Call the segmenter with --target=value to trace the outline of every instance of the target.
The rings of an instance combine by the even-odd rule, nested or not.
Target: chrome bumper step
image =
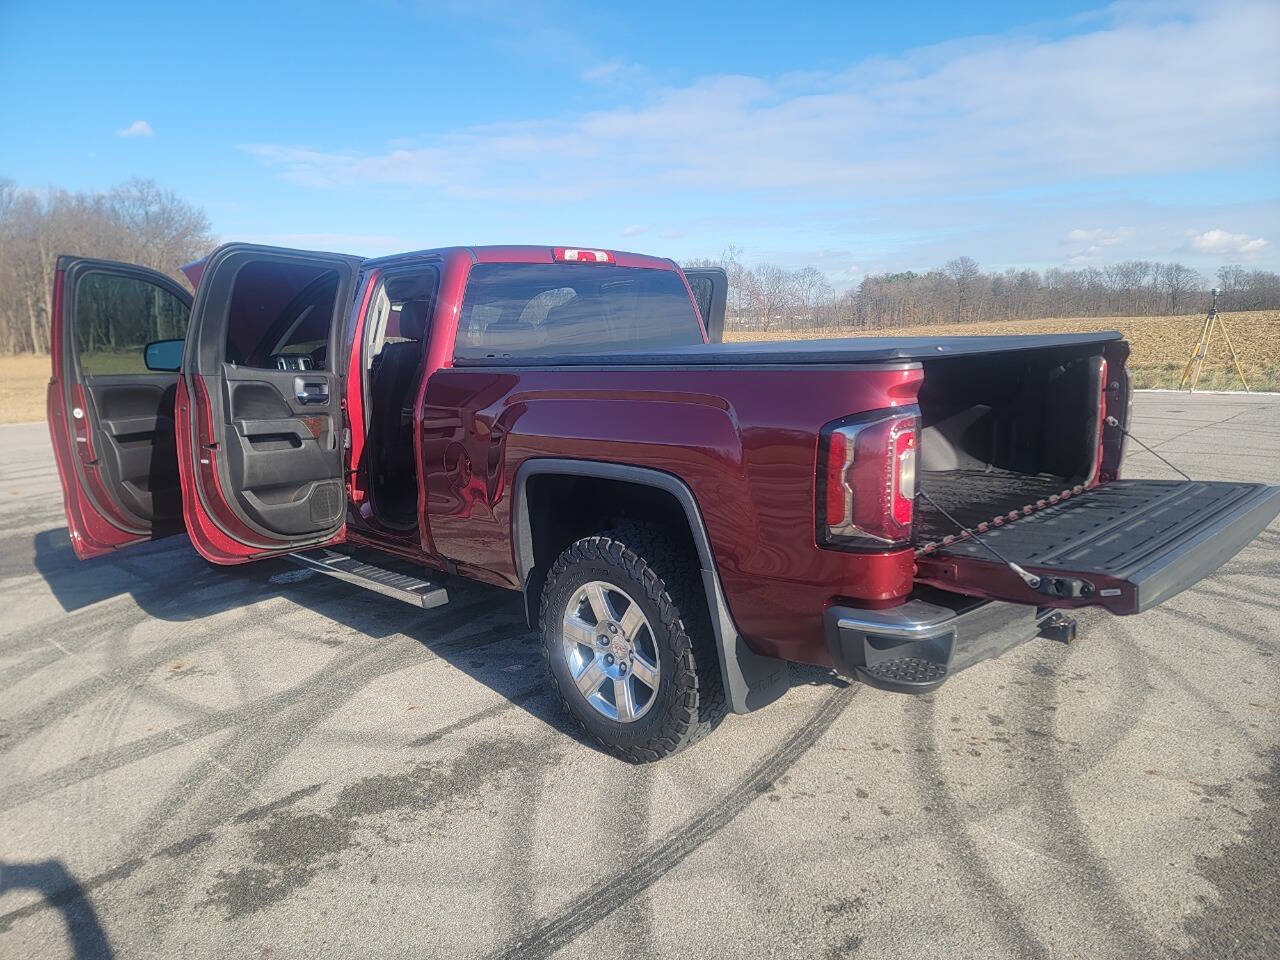
[[[447,604],[449,600],[447,590],[438,584],[407,574],[362,562],[349,555],[328,549],[321,549],[302,553],[291,554],[288,558],[300,566],[402,601],[423,609],[430,609]]]

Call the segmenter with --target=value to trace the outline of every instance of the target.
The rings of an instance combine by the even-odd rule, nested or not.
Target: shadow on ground
[[[67,928],[68,940],[76,960],[107,960],[114,956],[107,936],[85,891],[59,860],[26,863],[0,862],[0,896],[10,891],[26,889],[38,891],[47,903],[61,912]],[[0,919],[0,932],[8,926]]]

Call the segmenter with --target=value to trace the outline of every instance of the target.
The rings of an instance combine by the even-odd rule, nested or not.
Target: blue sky
[[[858,4],[393,2],[352,3],[86,4],[5,0],[0,9],[0,173],[27,187],[104,188],[134,175],[154,178],[207,210],[218,236],[373,254],[457,243],[522,242],[598,245],[686,258],[714,255],[734,243],[752,260],[819,266],[840,288],[871,272],[932,266],[965,253],[989,268],[1097,265],[1135,257],[1180,260],[1210,275],[1223,262],[1276,269],[1280,262],[1280,3],[893,3]]]

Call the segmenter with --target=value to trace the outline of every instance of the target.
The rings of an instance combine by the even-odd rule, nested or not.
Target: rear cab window
[[[460,314],[454,356],[471,359],[598,352],[613,349],[652,349],[702,344],[702,333],[691,298],[679,274],[673,270],[605,264],[557,263],[483,263],[472,266]]]

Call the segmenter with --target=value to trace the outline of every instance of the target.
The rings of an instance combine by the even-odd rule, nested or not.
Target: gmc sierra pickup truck
[[[530,622],[541,631],[551,683],[567,709],[602,747],[633,762],[660,758],[696,740],[725,715],[763,706],[787,688],[786,660],[820,665],[884,690],[917,693],[1037,635],[1072,632],[1068,609],[1096,605],[1119,615],[1139,614],[1213,572],[1280,514],[1280,486],[1120,478],[1131,392],[1120,334],[719,343],[726,297],[723,271],[681,271],[672,261],[622,252],[529,246],[455,247],[375,259],[231,243],[186,270],[197,293],[140,266],[64,257],[57,264],[48,415],[73,547],[82,559],[182,531],[209,562],[228,565],[280,555],[425,608],[447,602],[447,574],[523,592]]]

